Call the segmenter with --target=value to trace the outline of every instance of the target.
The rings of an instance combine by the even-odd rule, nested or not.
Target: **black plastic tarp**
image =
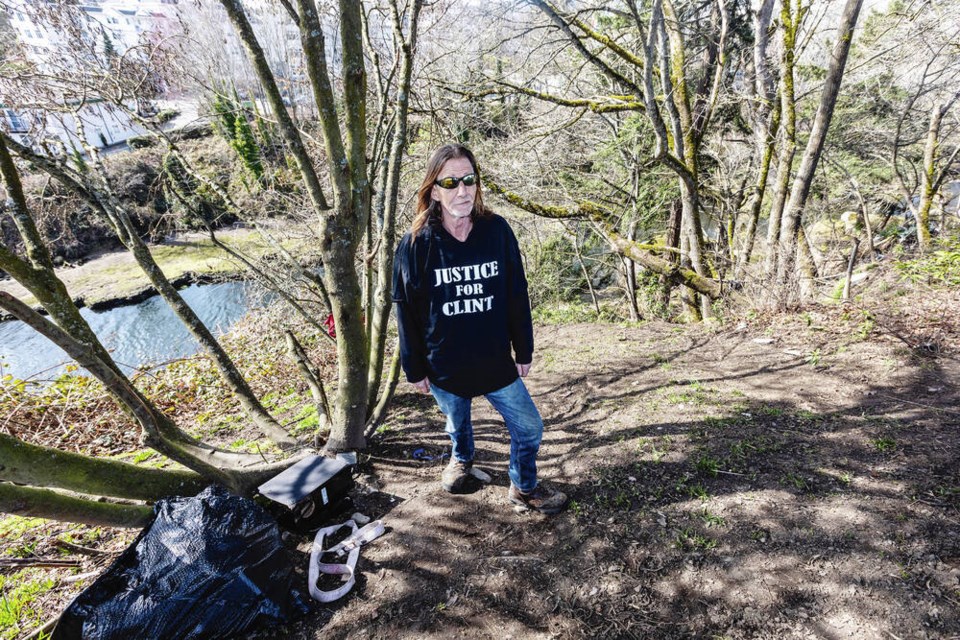
[[[309,607],[292,585],[295,578],[292,563],[283,547],[276,521],[251,500],[229,494],[224,488],[212,486],[193,498],[172,498],[159,501],[155,507],[156,518],[107,570],[68,606],[53,633],[53,640],[94,640],[148,638],[152,640],[226,638],[248,630],[259,624],[284,623],[305,614]]]

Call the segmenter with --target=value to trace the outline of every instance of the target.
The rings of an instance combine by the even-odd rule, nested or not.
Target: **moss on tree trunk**
[[[115,460],[93,458],[89,456],[31,444],[5,434],[0,434],[0,480],[40,487],[65,489],[87,494],[152,501],[168,495],[193,495],[210,483],[197,473],[186,470],[166,470],[139,466]]]
[[[0,481],[0,512],[9,513],[25,517],[36,517],[99,526],[139,528],[149,523],[152,517],[152,509],[147,506],[102,502],[66,495],[51,490],[20,486]]]

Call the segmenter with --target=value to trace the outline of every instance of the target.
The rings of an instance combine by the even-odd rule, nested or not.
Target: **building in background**
[[[149,100],[135,107],[142,114],[168,109],[184,114],[167,126],[182,126],[204,118],[214,91],[239,98],[239,103],[269,117],[271,110],[245,50],[220,3],[189,0],[85,0],[69,5],[60,0],[6,0],[2,6],[18,42],[18,55],[29,64],[60,78],[73,72],[82,73],[92,67],[108,64],[111,56],[136,55],[135,48],[161,42],[170,47],[182,68],[159,77]],[[46,103],[59,105],[40,113],[14,92],[0,92],[0,126],[27,142],[57,137],[68,149],[83,147],[75,128],[79,118],[86,143],[100,148],[121,144],[130,137],[145,133],[130,117],[97,96],[84,95],[80,103],[75,96],[47,97]],[[267,58],[284,101],[295,121],[317,117],[297,24],[274,0],[242,0],[247,16]],[[337,22],[331,14],[323,18],[327,62],[335,83],[341,70],[342,53]],[[370,17],[370,40],[388,49],[393,35],[383,17],[374,12]],[[83,104],[73,115],[72,104]]]
[[[180,5],[179,0],[90,0],[70,7],[75,12],[73,25],[85,30],[89,38],[105,49],[113,49],[119,56],[149,38],[162,37],[176,28]],[[9,0],[8,12],[10,23],[28,59],[41,66],[53,62],[58,50],[65,42],[60,25],[50,26],[48,8],[63,11],[68,8],[53,0]]]
[[[69,73],[69,64],[95,65],[114,56],[122,56],[139,45],[165,37],[178,29],[180,0],[94,0],[71,6],[49,0],[8,0],[7,20],[18,41],[17,51],[22,61],[39,71],[55,74]],[[60,106],[56,110],[31,108],[10,104],[0,107],[0,125],[21,142],[34,145],[43,140],[59,140],[67,151],[80,150],[86,145],[101,148],[122,144],[131,137],[146,133],[129,115],[96,96],[85,95],[79,100],[75,95],[46,96]],[[82,41],[89,49],[85,55],[63,56],[63,50],[68,47],[77,55],[76,41]],[[5,101],[12,102],[14,97],[9,95]]]

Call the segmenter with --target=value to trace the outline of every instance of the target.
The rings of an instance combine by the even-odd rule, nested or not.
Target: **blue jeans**
[[[511,444],[510,449],[509,476],[512,483],[522,492],[530,492],[537,487],[537,475],[536,460],[543,431],[543,421],[520,377],[512,383],[484,396],[503,418],[510,435]],[[452,458],[461,462],[471,462],[474,456],[473,427],[471,421],[471,399],[456,395],[431,384],[430,390],[447,419],[445,429],[452,441]]]

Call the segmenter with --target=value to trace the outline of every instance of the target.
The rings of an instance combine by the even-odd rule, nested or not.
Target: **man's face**
[[[435,184],[432,188],[431,198],[440,204],[443,215],[455,218],[464,218],[469,216],[472,212],[476,195],[477,185],[467,186],[460,181],[454,189],[444,189]],[[474,173],[474,169],[468,158],[454,158],[445,162],[439,174],[438,179],[449,177],[460,178],[466,175]]]

